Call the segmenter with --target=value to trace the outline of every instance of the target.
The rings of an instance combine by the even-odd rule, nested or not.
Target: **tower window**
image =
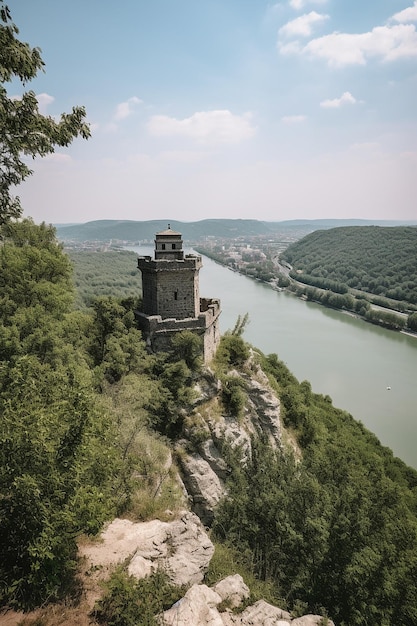
[[[166,247],[165,243],[162,243],[162,250],[165,250],[166,248]]]
[[[176,245],[174,242],[172,245],[172,249],[175,250],[176,249]]]
[[[174,294],[174,300],[178,300],[178,291],[175,291]]]

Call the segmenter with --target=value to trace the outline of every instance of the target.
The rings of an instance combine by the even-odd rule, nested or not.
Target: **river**
[[[249,323],[245,329],[244,338],[265,353],[276,353],[300,381],[308,379],[314,392],[329,395],[335,406],[346,410],[378,436],[383,445],[390,447],[394,454],[417,469],[417,338],[370,324],[345,313],[302,300],[288,293],[274,291],[269,286],[231,271],[203,256],[203,267],[200,273],[200,293],[202,297],[220,297],[222,311],[220,323],[222,333],[233,327],[239,315],[249,314]],[[154,254],[149,248],[133,248],[141,254]]]

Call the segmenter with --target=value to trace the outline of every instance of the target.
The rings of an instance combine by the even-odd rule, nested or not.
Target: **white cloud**
[[[378,58],[384,61],[391,61],[403,58],[417,57],[417,35],[414,25],[399,24],[392,27],[388,26],[376,27],[369,32],[357,34],[341,33],[337,32],[313,39],[303,47],[298,44],[290,46],[277,44],[282,54],[291,54],[298,53],[324,59],[332,66],[359,65],[365,65],[370,58]]]
[[[392,16],[391,20],[402,23],[417,21],[417,0],[416,0],[413,6],[405,9],[397,13]]]
[[[289,4],[293,9],[297,10],[301,10],[306,6],[309,4],[313,4],[320,5],[327,4],[325,3],[329,0],[290,0]]]
[[[349,91],[344,92],[340,98],[331,99],[327,99],[321,102],[320,106],[324,108],[338,108],[345,104],[355,104],[357,101],[352,95]]]
[[[40,112],[45,111],[49,104],[53,103],[55,99],[55,98],[46,93],[41,93],[36,95],[36,98],[38,102],[39,108],[42,111]]]
[[[307,116],[303,115],[291,115],[287,116],[283,116],[281,119],[282,122],[286,124],[296,124],[304,122],[307,118]]]
[[[310,12],[290,21],[279,29],[279,34],[285,36],[296,36],[298,35],[307,37],[311,35],[314,25],[321,23],[329,18],[329,16],[324,14],[320,14],[314,11]]]
[[[278,42],[278,48],[281,54],[284,55],[301,54],[303,50],[302,46],[301,45],[298,41],[293,41],[286,43]]]
[[[143,101],[137,97],[133,96],[126,101],[118,104],[116,110],[114,117],[115,120],[121,120],[126,118],[131,115],[134,111],[135,105],[141,104]]]
[[[150,133],[156,136],[182,136],[205,142],[234,143],[251,137],[256,133],[256,128],[251,125],[251,113],[246,113],[240,116],[234,115],[229,110],[215,110],[213,111],[204,111],[194,113],[191,117],[183,119],[178,119],[163,115],[157,115],[150,118],[148,125],[148,129]]]
[[[62,153],[56,152],[55,152],[42,157],[45,161],[58,164],[64,164],[71,163],[72,159],[70,155]]]

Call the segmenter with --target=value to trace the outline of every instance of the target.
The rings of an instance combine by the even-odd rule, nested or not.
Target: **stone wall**
[[[146,341],[149,349],[154,352],[165,351],[170,351],[172,338],[175,334],[184,330],[188,330],[195,333],[201,337],[203,341],[203,356],[206,364],[213,358],[220,340],[219,317],[221,312],[220,307],[220,301],[217,299],[202,299],[199,315],[195,317],[190,317],[183,319],[170,318],[164,319],[159,315],[148,315],[139,311],[135,312],[139,329],[142,331],[143,337]]]
[[[143,312],[149,315],[160,315],[165,319],[174,318],[181,319],[198,317],[200,311],[198,274],[202,264],[200,256],[189,256],[182,260],[153,260],[149,257],[138,258],[138,267],[142,273]]]

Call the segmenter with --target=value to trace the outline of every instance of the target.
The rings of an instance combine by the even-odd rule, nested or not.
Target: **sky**
[[[417,220],[417,0],[286,0],[279,2],[250,0],[6,0],[22,40],[41,49],[46,70],[24,87],[35,91],[41,112],[55,117],[77,105],[85,106],[92,136],[88,141],[77,138],[69,148],[57,148],[54,154],[30,162],[35,174],[18,188],[25,215],[50,223],[68,223],[107,219],[195,221],[210,218],[246,218],[270,221],[335,218]],[[10,97],[22,95],[22,86],[16,82],[6,85]]]

